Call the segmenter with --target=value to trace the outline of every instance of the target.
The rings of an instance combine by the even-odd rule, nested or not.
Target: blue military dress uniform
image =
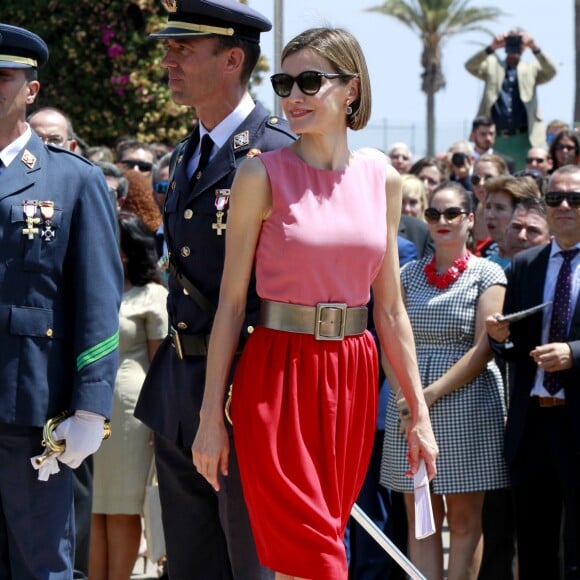
[[[60,474],[51,476],[48,482],[38,480],[28,458],[41,452],[42,427],[46,420],[64,411],[86,410],[110,417],[114,381],[117,367],[118,315],[122,289],[122,272],[115,232],[115,215],[102,173],[89,162],[63,149],[45,144],[33,133],[29,140],[8,167],[3,167],[0,176],[0,373],[2,378],[0,404],[0,491],[2,499],[0,514],[0,578],[72,578],[73,526],[71,470],[62,464]]]
[[[182,520],[166,527],[166,534],[175,534],[175,541],[188,545],[195,568],[171,553],[171,538],[168,542],[168,557],[169,571],[172,578],[206,579],[215,574],[216,567],[223,569],[220,578],[231,578],[230,564],[235,578],[254,580],[271,576],[257,576],[257,559],[237,472],[235,453],[231,451],[229,476],[221,480],[222,490],[217,495],[204,478],[197,473],[191,461],[190,449],[199,425],[199,413],[203,397],[206,365],[206,355],[179,357],[172,340],[169,336],[161,345],[150,367],[136,410],[136,416],[156,432],[156,451],[163,510],[181,510]],[[269,115],[259,103],[217,153],[192,188],[186,165],[199,143],[198,129],[178,147],[174,154],[174,168],[164,209],[164,227],[171,258],[177,270],[193,283],[208,301],[217,306],[225,253],[225,233],[218,223],[227,224],[227,197],[237,168],[247,156],[288,145],[294,138],[283,120]],[[171,325],[186,343],[189,336],[197,336],[207,347],[212,321],[212,313],[204,311],[173,276],[169,277],[168,311]],[[189,477],[196,481],[187,497],[180,497],[180,490],[167,485],[167,494],[163,493],[164,478],[160,447],[179,445],[188,459],[183,468],[184,487]],[[259,302],[253,277],[250,284],[242,343],[258,320]],[[230,549],[217,520],[218,504],[223,531],[228,535],[237,537],[234,548]],[[220,201],[226,203],[221,220],[218,214]],[[189,512],[187,507],[192,501],[197,506]]]

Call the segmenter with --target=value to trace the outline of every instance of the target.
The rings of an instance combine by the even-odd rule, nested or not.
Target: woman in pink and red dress
[[[223,416],[223,401],[229,370],[242,325],[247,286],[255,263],[258,292],[262,300],[262,319],[246,345],[233,382],[232,416],[243,487],[261,564],[276,571],[278,579],[296,577],[323,580],[346,580],[347,567],[343,541],[344,528],[365,475],[375,431],[378,362],[375,345],[366,328],[366,306],[372,285],[375,303],[374,318],[383,348],[409,403],[413,421],[408,435],[411,473],[416,470],[420,457],[426,460],[429,477],[434,477],[437,451],[419,381],[411,330],[400,295],[396,237],[401,208],[401,180],[382,154],[370,155],[349,151],[346,128],[363,129],[370,115],[370,87],[366,65],[358,42],[345,30],[324,28],[308,30],[289,42],[282,55],[282,73],[272,76],[272,83],[298,140],[289,147],[250,159],[241,166],[232,187],[226,246],[226,259],[219,304],[210,343],[207,378],[200,425],[192,450],[195,466],[219,492],[218,473],[227,475],[229,444]]]

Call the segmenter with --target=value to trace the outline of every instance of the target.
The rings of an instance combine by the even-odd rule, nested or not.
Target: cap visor
[[[190,30],[174,27],[167,27],[157,32],[150,34],[149,37],[151,39],[158,39],[181,38],[198,38],[205,37],[214,36],[216,35],[204,32],[195,32]]]
[[[19,69],[25,69],[34,68],[32,65],[10,61],[4,61],[0,60],[0,68]]]

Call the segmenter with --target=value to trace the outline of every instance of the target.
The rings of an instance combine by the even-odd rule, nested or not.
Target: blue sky
[[[394,141],[405,141],[411,145],[415,154],[423,155],[425,151],[425,96],[420,89],[420,41],[411,30],[392,18],[364,10],[382,4],[381,0],[284,0],[284,41],[288,40],[296,34],[309,27],[330,25],[348,28],[358,39],[364,50],[371,77],[373,92],[373,113],[367,130],[350,133],[351,147],[373,146],[386,150]],[[554,60],[558,68],[558,75],[550,82],[538,88],[540,110],[545,121],[560,118],[571,123],[573,119],[574,93],[574,2],[570,0],[553,0],[549,2],[522,0],[473,0],[472,6],[498,6],[508,15],[488,26],[495,32],[502,32],[514,26],[520,26],[534,36],[538,45]],[[484,83],[469,75],[464,68],[464,61],[480,47],[488,43],[490,38],[482,33],[457,35],[446,42],[443,51],[443,66],[448,86],[436,95],[436,112],[438,125],[437,150],[445,149],[452,142],[468,136],[471,121],[476,114]],[[274,20],[274,0],[249,0],[249,5]],[[263,35],[262,49],[274,69],[279,66],[273,62],[274,36],[273,32]],[[273,111],[274,96],[269,83],[256,91],[261,101]],[[523,59],[534,58],[527,50]]]

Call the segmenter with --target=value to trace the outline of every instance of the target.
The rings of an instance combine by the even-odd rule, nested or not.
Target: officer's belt
[[[178,358],[182,360],[186,357],[203,357],[207,356],[210,335],[202,334],[191,334],[181,333],[171,325],[169,333],[169,337],[176,352]],[[240,354],[245,343],[245,337],[241,336],[238,348],[235,354]]]
[[[261,304],[260,325],[272,329],[313,335],[318,340],[342,340],[346,337],[363,334],[367,327],[368,310],[366,306],[358,307],[349,307],[343,303],[320,303],[315,306],[302,305],[263,300]]]

